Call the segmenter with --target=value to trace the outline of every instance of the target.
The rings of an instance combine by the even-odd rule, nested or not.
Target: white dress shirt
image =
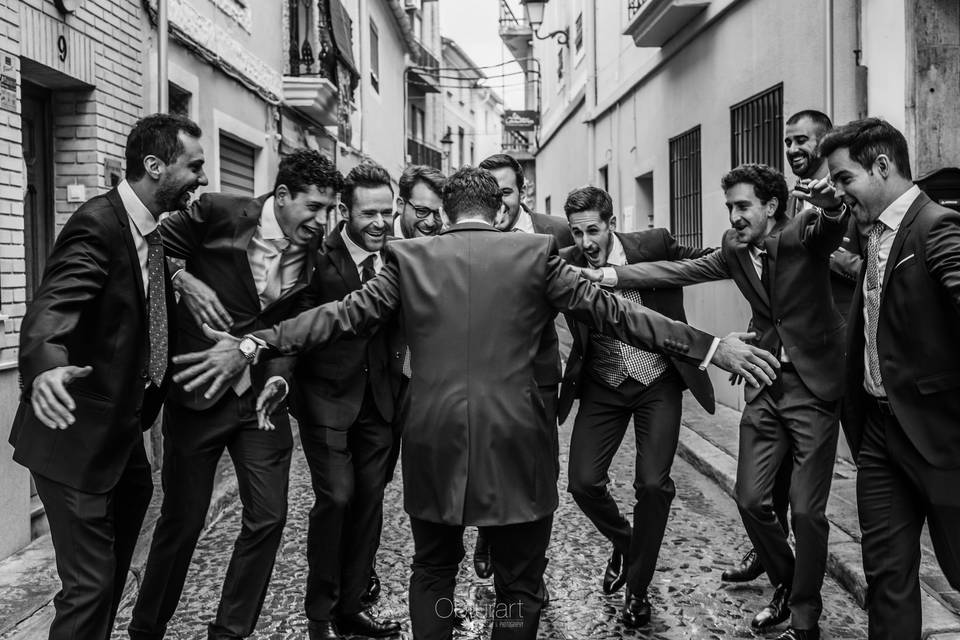
[[[880,298],[882,300],[883,275],[887,261],[900,225],[908,210],[921,193],[917,186],[913,186],[904,193],[886,208],[881,214],[876,224],[884,224],[884,229],[881,235],[878,256],[879,286],[881,287]],[[885,397],[886,393],[882,385],[882,381],[874,381],[870,371],[869,354],[872,349],[876,353],[876,347],[869,333],[869,311],[867,303],[867,278],[863,278],[863,309],[865,345],[863,356],[864,360],[864,387],[867,392],[876,397]],[[862,268],[867,268],[867,261],[865,257]]]
[[[270,196],[264,203],[257,228],[247,247],[248,261],[262,309],[266,307],[277,299],[281,295],[296,284],[300,277],[306,260],[306,247],[292,244],[286,239],[277,219],[274,204],[274,197]]]
[[[362,280],[362,270],[361,263],[370,255],[374,255],[374,270],[375,274],[379,274],[383,267],[383,261],[380,252],[370,252],[360,246],[352,240],[344,227],[341,234],[342,238],[351,258],[354,263],[357,270],[358,277]]]
[[[535,233],[532,217],[523,207],[520,207],[518,216],[511,231],[515,231],[527,233]]]
[[[149,296],[148,244],[145,237],[157,229],[158,223],[150,211],[133,190],[129,184],[124,178],[116,189],[130,221],[130,230],[138,256],[145,296]]]

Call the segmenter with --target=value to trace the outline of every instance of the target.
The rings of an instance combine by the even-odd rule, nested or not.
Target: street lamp
[[[568,45],[568,34],[566,28],[551,32],[545,36],[539,36],[538,31],[543,22],[545,6],[549,0],[520,0],[525,9],[527,20],[531,27],[534,35],[537,39],[544,40],[551,38],[556,37],[559,45],[564,46]]]

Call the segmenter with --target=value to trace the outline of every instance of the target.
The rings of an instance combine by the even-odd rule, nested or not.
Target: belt
[[[888,416],[895,417],[895,414],[892,406],[887,397],[882,397],[870,396],[880,413]]]

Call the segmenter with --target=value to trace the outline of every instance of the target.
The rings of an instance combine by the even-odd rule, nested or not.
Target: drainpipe
[[[156,112],[165,114],[168,110],[169,100],[168,95],[169,91],[168,78],[168,33],[169,29],[168,14],[168,0],[158,0],[158,88],[157,96],[158,102]]]
[[[834,0],[825,0],[825,32],[826,36],[825,65],[825,110],[827,115],[834,120],[834,4]]]
[[[592,119],[597,102],[597,21],[596,17],[597,7],[597,0],[588,0],[585,7],[586,20],[584,26],[584,32],[588,40],[586,52],[587,76],[585,96],[586,102],[586,112]],[[591,119],[586,123],[587,129],[587,168],[588,182],[592,184],[597,176],[596,145],[596,128],[595,121]]]

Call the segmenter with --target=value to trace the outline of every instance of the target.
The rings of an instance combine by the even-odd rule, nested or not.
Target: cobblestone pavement
[[[625,628],[616,620],[623,593],[604,597],[599,586],[609,547],[564,491],[555,520],[546,579],[552,599],[541,623],[540,637],[554,639],[608,639],[628,637],[663,640],[774,637],[778,634],[756,635],[749,628],[749,618],[769,600],[771,588],[763,581],[740,587],[722,586],[718,578],[723,568],[738,560],[745,550],[745,538],[734,503],[725,493],[679,458],[672,474],[678,487],[651,595],[655,615],[649,628],[635,632]],[[303,453],[297,451],[292,468],[288,524],[267,597],[254,638],[306,638],[306,620],[301,609],[306,574],[305,549],[307,515],[313,498]],[[205,638],[205,624],[214,617],[225,568],[239,525],[239,504],[230,507],[200,540],[181,603],[167,636],[171,640]],[[398,468],[397,479],[386,488],[385,523],[378,564],[384,591],[374,613],[404,621],[404,630],[409,631],[405,594],[413,548],[407,518],[403,510]],[[457,598],[465,619],[456,637],[466,639],[489,637],[481,612],[494,600],[492,581],[481,581],[473,574],[470,555],[476,530],[468,529],[466,544],[468,552],[458,579]],[[829,576],[823,585],[824,613],[822,624],[825,639],[866,638],[866,615]],[[612,490],[625,511],[630,507],[634,447],[631,436],[626,438],[611,470]],[[117,628],[125,631],[130,612],[129,607],[120,612]],[[572,420],[561,428],[561,443],[568,444]],[[118,631],[113,640],[124,640],[126,633]]]

